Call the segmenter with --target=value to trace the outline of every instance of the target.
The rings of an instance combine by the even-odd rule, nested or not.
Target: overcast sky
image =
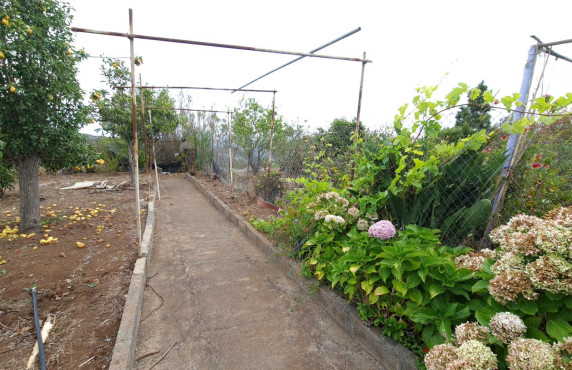
[[[398,107],[412,98],[418,86],[440,84],[442,96],[460,81],[475,87],[482,79],[494,91],[502,95],[518,92],[529,47],[536,42],[529,37],[534,34],[545,42],[572,39],[570,20],[572,0],[536,1],[489,1],[421,0],[399,1],[342,1],[328,0],[251,1],[101,0],[95,1],[71,0],[71,5],[75,8],[72,26],[107,31],[128,32],[128,8],[134,11],[134,33],[141,34],[290,51],[308,52],[358,27],[363,28],[360,32],[318,53],[359,58],[364,51],[372,62],[366,65],[362,107],[362,120],[366,126],[374,129],[391,123]],[[248,88],[278,90],[276,101],[278,110],[287,120],[304,124],[309,128],[327,127],[334,118],[345,116],[349,119],[356,117],[361,63],[313,58],[304,59],[253,84]],[[136,70],[142,74],[143,84],[235,88],[294,58],[289,56],[139,40],[135,40],[135,54],[143,56],[144,64]],[[76,47],[84,47],[92,56],[129,57],[129,41],[123,38],[85,34],[76,34]],[[572,63],[549,58],[542,92],[557,95],[572,91]],[[241,93],[192,91],[194,108],[234,109]],[[80,80],[85,93],[102,86],[99,69],[101,59],[91,58],[80,65]],[[555,51],[572,58],[572,44],[555,46]],[[271,94],[251,94],[264,105],[271,106]],[[536,67],[539,72],[545,59],[540,57]]]

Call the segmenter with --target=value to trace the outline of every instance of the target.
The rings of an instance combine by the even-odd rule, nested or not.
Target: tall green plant
[[[89,163],[94,158],[90,157],[87,142],[77,131],[86,123],[87,110],[83,103],[82,91],[76,78],[77,64],[88,55],[82,50],[76,50],[72,47],[73,37],[70,26],[71,20],[71,8],[68,4],[52,0],[1,0],[0,5],[0,51],[2,55],[0,62],[0,139],[5,142],[4,158],[16,167],[21,191],[20,202],[20,230],[25,231],[41,227],[39,200],[38,169],[40,165],[51,170]]]

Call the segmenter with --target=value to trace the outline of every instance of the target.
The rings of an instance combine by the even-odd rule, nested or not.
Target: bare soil
[[[231,191],[230,188],[218,180],[214,180],[210,177],[200,173],[196,173],[194,177],[208,190],[215,195],[235,212],[248,222],[252,219],[262,219],[267,220],[272,216],[276,215],[275,211],[258,205],[253,198],[252,198],[245,192]]]
[[[33,310],[30,288],[36,285],[40,319],[43,324],[49,315],[55,325],[45,345],[47,369],[104,369],[109,365],[137,252],[134,190],[108,191],[91,189],[71,190],[59,190],[80,181],[108,179],[110,184],[117,184],[128,179],[128,174],[80,174],[63,176],[40,176],[41,213],[44,229],[33,234],[24,234],[13,229],[18,225],[19,207],[19,190],[9,191],[0,203],[0,234],[0,251],[0,368],[5,369],[24,369],[36,341],[33,317]],[[142,186],[141,198],[147,198],[146,187]],[[142,226],[145,221],[145,207],[142,207]],[[39,368],[37,360],[34,368]]]
[[[92,189],[68,190],[59,189],[81,181],[108,180],[110,184],[117,184],[128,179],[128,174],[78,174],[62,176],[40,176],[41,213],[44,229],[31,234],[24,234],[14,229],[18,225],[19,207],[19,190],[8,191],[0,204],[0,234],[0,251],[0,364],[2,369],[24,369],[36,341],[30,288],[36,287],[41,325],[50,317],[54,326],[45,345],[47,369],[103,369],[109,366],[137,252],[134,191],[126,189],[119,191],[108,191]],[[221,182],[197,173],[196,178],[209,190],[247,221],[260,218],[266,219],[276,214],[273,210],[257,205],[254,199],[242,192],[232,191]],[[147,198],[147,186],[141,185],[141,198]],[[142,207],[142,224],[145,224],[146,208]],[[36,359],[35,368],[40,368]]]

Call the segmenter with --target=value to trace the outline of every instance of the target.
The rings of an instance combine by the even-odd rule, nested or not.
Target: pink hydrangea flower
[[[389,239],[395,236],[396,232],[395,228],[391,222],[386,220],[382,220],[372,225],[369,229],[368,232],[371,237],[377,238],[383,240]]]

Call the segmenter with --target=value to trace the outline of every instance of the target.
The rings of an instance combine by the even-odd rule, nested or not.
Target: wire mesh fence
[[[522,158],[514,167],[504,170],[507,136],[499,127],[511,118],[505,111],[495,110],[488,113],[486,125],[492,133],[484,148],[469,151],[441,163],[438,173],[427,176],[422,188],[397,201],[393,198],[380,213],[391,216],[397,225],[407,222],[423,226],[440,229],[442,242],[449,245],[467,244],[480,249],[489,231],[519,213],[542,214],[559,205],[570,205],[572,200],[571,170],[572,162],[572,133],[569,120],[549,127],[539,125],[534,127],[528,135]],[[326,178],[338,189],[349,185],[354,156],[352,148],[354,123],[349,124],[347,131],[320,130],[311,133],[300,127],[285,126],[279,131],[258,132],[252,141],[239,140],[233,128],[229,131],[229,117],[202,114],[190,119],[181,151],[190,171],[202,171],[210,176],[215,176],[235,191],[244,192],[275,204],[296,186],[294,178],[322,179]],[[452,111],[440,118],[444,127],[438,139],[421,138],[422,148],[426,155],[422,160],[428,160],[436,144],[446,142],[455,143],[476,130],[458,123],[458,112]],[[383,146],[384,139],[391,139],[391,131],[373,132],[366,130],[361,147],[376,151]],[[491,218],[495,197],[505,179],[510,182],[498,217]]]

